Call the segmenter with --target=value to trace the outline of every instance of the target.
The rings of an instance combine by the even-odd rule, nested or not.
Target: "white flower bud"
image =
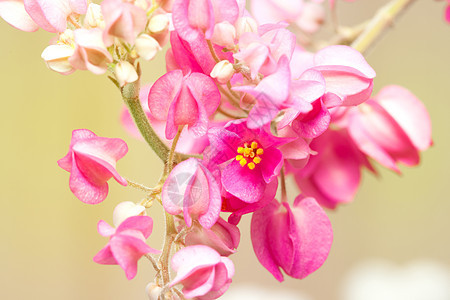
[[[163,289],[155,283],[151,282],[146,286],[146,290],[149,300],[156,300],[160,299],[159,296]]]
[[[145,207],[141,205],[133,203],[134,202],[129,201],[125,201],[118,204],[115,208],[113,212],[113,223],[116,228],[126,219],[133,216],[144,215],[145,215]]]
[[[148,29],[153,33],[160,33],[168,29],[169,28],[170,20],[167,14],[157,14],[151,18],[149,22]]]
[[[105,23],[101,10],[101,6],[97,4],[91,3],[89,5],[85,16],[84,23],[86,27],[95,28],[103,28],[105,27]]]
[[[139,79],[136,71],[133,65],[130,63],[126,61],[122,61],[118,63],[117,63],[115,67],[115,76],[118,82],[121,87],[128,83],[131,83]]]
[[[253,32],[253,33],[257,32],[258,26],[256,20],[250,17],[240,17],[236,22],[236,30],[237,36],[239,39],[241,35],[247,32]]]
[[[232,24],[227,21],[223,21],[225,22],[218,23],[215,25],[213,34],[211,40],[214,44],[216,44],[220,46],[233,48],[235,44],[236,33],[236,29],[235,28]]]
[[[219,83],[224,84],[228,82],[232,77],[234,75],[235,71],[232,64],[227,60],[222,60],[214,66],[213,70],[211,71],[210,76],[217,79]]]
[[[158,51],[162,50],[162,49],[157,41],[152,37],[146,34],[141,34],[135,41],[135,47],[137,54],[141,57],[146,60],[150,60],[154,58]]]
[[[68,45],[62,44],[58,44],[54,45],[51,45],[44,49],[41,56],[44,60],[46,64],[51,70],[64,74],[68,74],[74,71],[74,69],[68,60],[74,53],[74,48]]]

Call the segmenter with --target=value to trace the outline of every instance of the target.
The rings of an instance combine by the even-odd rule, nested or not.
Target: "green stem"
[[[174,220],[173,216],[166,212],[165,211],[166,229],[166,235],[163,250],[160,257],[160,262],[162,274],[163,284],[165,287],[169,283],[170,279],[169,266],[169,258],[173,242],[177,233],[175,226]]]
[[[362,53],[366,52],[369,48],[382,34],[388,27],[392,25],[395,18],[399,16],[408,6],[412,4],[415,0],[392,0],[387,4],[380,9],[369,23],[366,28],[357,39],[353,42],[351,46],[355,49]]]
[[[168,157],[169,149],[160,139],[156,133],[151,126],[145,113],[141,105],[139,98],[139,81],[134,82],[126,85],[122,88],[122,96],[124,101],[127,106],[130,113],[136,125],[147,144],[151,147],[161,160],[166,161]]]

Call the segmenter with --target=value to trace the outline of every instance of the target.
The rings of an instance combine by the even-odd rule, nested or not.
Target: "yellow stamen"
[[[251,147],[252,148],[254,149],[258,148],[258,143],[256,142],[252,142]]]
[[[239,161],[243,159],[243,156],[241,155],[237,155],[236,158],[237,161]]]
[[[253,152],[251,148],[245,148],[244,151],[244,156],[248,157],[249,156],[251,152]]]
[[[251,162],[248,164],[248,168],[251,170],[253,170],[255,168],[255,164],[252,162]]]
[[[250,153],[250,158],[254,158],[255,157],[255,153],[253,152]]]
[[[240,154],[244,153],[244,148],[242,147],[238,147],[237,152]]]
[[[259,157],[255,157],[253,160],[253,161],[255,164],[259,164],[261,162],[261,158]]]
[[[244,158],[242,158],[239,162],[241,166],[245,166],[247,162],[248,161]]]
[[[258,155],[262,155],[264,152],[265,151],[261,148],[259,148],[258,150],[257,148],[256,154]]]

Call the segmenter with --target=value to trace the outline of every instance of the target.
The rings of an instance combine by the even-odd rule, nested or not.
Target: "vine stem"
[[[175,226],[174,220],[173,216],[166,212],[165,211],[166,231],[166,235],[164,243],[163,251],[159,259],[161,267],[163,283],[164,287],[169,283],[170,279],[169,266],[169,258],[173,242],[177,233]]]
[[[368,24],[366,28],[352,44],[351,46],[355,49],[362,53],[366,52],[372,45],[385,31],[388,27],[392,25],[393,21],[414,2],[417,0],[392,0],[387,4],[378,10],[378,11],[372,19]]]

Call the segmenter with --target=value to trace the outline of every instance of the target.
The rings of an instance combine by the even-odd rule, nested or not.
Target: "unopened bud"
[[[210,76],[217,79],[219,83],[224,84],[228,82],[232,77],[234,75],[235,71],[232,64],[227,60],[222,60],[214,66],[213,70],[211,71]]]
[[[237,36],[239,39],[241,35],[245,33],[250,32],[254,33],[257,32],[258,26],[256,20],[250,17],[240,17],[236,22],[236,30]]]
[[[115,208],[113,212],[113,223],[116,228],[125,220],[130,217],[135,216],[141,215],[145,215],[145,207],[141,205],[133,203],[134,202],[129,201],[125,201],[118,204]]]
[[[160,299],[159,296],[163,289],[155,283],[151,282],[146,286],[146,290],[149,300],[156,300]]]
[[[45,62],[48,68],[54,71],[64,74],[68,74],[74,71],[73,66],[69,63],[68,59],[72,56],[74,52],[74,48],[68,45],[62,44],[57,44],[55,45],[51,45],[44,49],[41,55]]]
[[[136,82],[134,81],[138,80],[138,77],[137,72],[132,64],[126,61],[122,61],[118,63],[117,63],[115,67],[115,76],[118,82],[121,87],[128,83]]]
[[[91,3],[88,7],[84,21],[84,23],[86,27],[95,28],[104,28],[105,24],[103,16],[101,10],[101,6],[97,4]]]
[[[168,29],[169,28],[170,20],[167,14],[157,14],[151,18],[149,22],[148,29],[153,33],[160,33]]]
[[[138,7],[144,9],[142,10],[147,10],[149,6],[148,2],[146,1],[148,0],[135,0],[134,3],[134,5]]]
[[[157,40],[150,36],[146,34],[142,34],[136,39],[135,43],[135,47],[137,54],[141,57],[146,60],[150,60],[154,58],[158,51],[162,49],[159,44]]]
[[[223,21],[225,22],[218,23],[215,25],[213,34],[211,40],[214,44],[216,44],[220,46],[233,48],[235,44],[236,33],[236,29],[235,28],[232,24],[227,21]]]

